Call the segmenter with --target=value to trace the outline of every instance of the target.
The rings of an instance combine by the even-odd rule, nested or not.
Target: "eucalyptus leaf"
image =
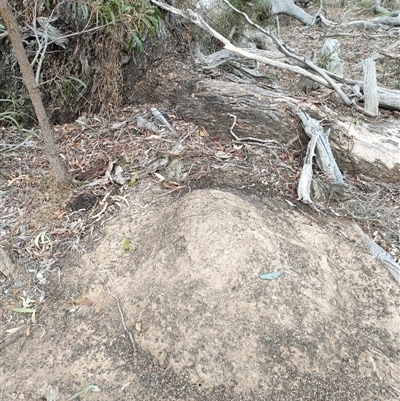
[[[12,311],[19,313],[32,313],[36,312],[36,309],[29,308],[23,307],[21,308],[13,308]]]
[[[130,238],[128,237],[126,237],[123,243],[123,247],[124,251],[129,251],[130,249]]]
[[[89,391],[93,391],[97,392],[101,390],[98,387],[98,386],[92,384],[86,387],[82,390],[76,393],[69,398],[68,401],[70,401],[79,397],[84,394],[88,393]]]
[[[4,331],[7,333],[15,333],[21,329],[22,328],[26,326],[24,325],[22,326],[17,327],[10,329]]]

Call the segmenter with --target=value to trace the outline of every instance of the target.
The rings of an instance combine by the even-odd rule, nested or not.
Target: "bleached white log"
[[[367,59],[363,60],[364,84],[363,88],[364,90],[364,108],[367,113],[375,115],[378,115],[379,107],[379,100],[377,84],[376,75],[375,63],[371,57]]]

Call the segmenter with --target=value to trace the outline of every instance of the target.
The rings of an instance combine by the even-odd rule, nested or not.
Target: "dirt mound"
[[[108,228],[107,238],[116,245],[116,249],[100,247],[93,261],[100,271],[114,269],[112,285],[117,290],[122,304],[127,305],[126,314],[131,326],[139,328],[135,333],[135,340],[140,349],[150,352],[164,369],[171,369],[178,375],[186,377],[191,383],[206,388],[225,386],[239,392],[273,395],[290,390],[299,396],[314,391],[325,396],[333,392],[336,398],[350,394],[368,397],[370,385],[360,387],[360,379],[376,383],[377,348],[381,355],[399,355],[400,315],[395,303],[398,288],[383,268],[373,262],[362,246],[351,240],[339,229],[328,226],[324,228],[307,218],[266,205],[258,207],[235,195],[213,190],[195,192],[159,210],[146,213],[145,224],[136,225],[123,220]],[[123,236],[129,236],[136,249],[126,255],[122,255]],[[276,280],[261,280],[259,275],[272,272],[282,273]]]
[[[139,182],[136,194],[129,199],[131,209],[125,208],[105,229],[104,236],[95,248],[75,261],[68,261],[62,272],[61,285],[40,317],[40,323],[30,336],[1,346],[0,400],[56,400],[43,394],[50,389],[65,400],[82,389],[91,389],[84,399],[219,401],[244,400],[396,400],[400,386],[400,288],[385,269],[370,257],[359,238],[343,223],[326,218],[321,222],[290,209],[285,202],[252,198],[214,190],[199,190],[177,199],[168,196],[160,189],[150,189]],[[279,271],[279,277],[271,280],[261,280],[260,275]],[[124,329],[124,323],[133,336],[136,353]],[[119,305],[108,293],[107,288],[118,298]],[[49,281],[60,278],[55,270]]]

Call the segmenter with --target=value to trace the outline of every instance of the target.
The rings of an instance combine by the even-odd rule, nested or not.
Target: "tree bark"
[[[44,150],[49,163],[57,182],[61,183],[67,181],[67,175],[63,165],[59,156],[53,130],[42,101],[41,95],[39,89],[36,85],[35,79],[32,67],[29,62],[21,38],[18,25],[11,8],[7,0],[0,0],[0,15],[3,17],[8,34],[10,40],[18,62],[24,83],[27,89],[34,108],[37,119],[42,132],[44,143]]]

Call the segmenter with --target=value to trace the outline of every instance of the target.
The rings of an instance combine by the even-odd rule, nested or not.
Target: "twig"
[[[151,108],[152,115],[167,127],[171,132],[176,133],[176,131],[166,119],[157,108]]]
[[[258,145],[263,146],[260,144],[269,144],[271,143],[279,145],[280,144],[278,141],[272,140],[265,140],[263,139],[250,137],[240,138],[233,132],[233,129],[236,124],[237,118],[234,114],[228,113],[228,116],[232,117],[234,120],[230,130],[231,135],[237,140],[235,141],[244,142],[257,142],[255,143],[251,143],[254,145]]]
[[[234,119],[232,126],[230,128],[230,132],[233,137],[238,141],[240,141],[239,136],[238,138],[234,132],[233,131],[234,126],[235,128],[237,118],[234,114],[228,113],[228,115]]]
[[[33,145],[32,142],[29,142],[33,135],[31,135],[19,144],[0,144],[0,146],[4,146],[7,148],[3,149],[0,149],[0,152],[7,152],[15,150],[21,147],[24,147],[34,149],[42,149],[42,147],[40,146]]]
[[[89,259],[90,262],[92,266],[92,269],[94,273],[102,283],[105,288],[106,288],[109,295],[113,297],[116,300],[118,309],[121,319],[121,320],[124,330],[127,334],[132,346],[134,352],[136,352],[137,351],[135,342],[133,336],[131,332],[127,327],[121,306],[120,307],[120,302],[118,297],[112,293],[110,289],[105,282],[94,269],[91,260]]]
[[[277,37],[280,37],[280,30],[279,17],[280,16],[276,15],[276,23]]]

